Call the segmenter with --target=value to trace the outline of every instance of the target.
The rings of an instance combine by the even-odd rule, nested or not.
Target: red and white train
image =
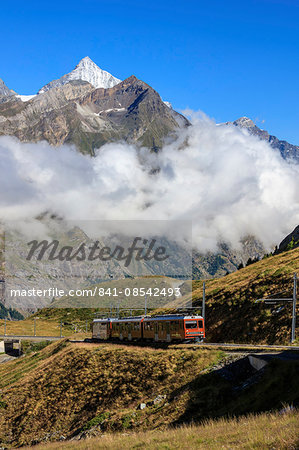
[[[93,319],[92,336],[93,340],[112,340],[145,341],[166,342],[194,340],[203,340],[205,337],[205,331],[204,320],[202,316],[189,316],[172,314],[174,315],[141,316],[118,319],[113,318],[97,319]]]

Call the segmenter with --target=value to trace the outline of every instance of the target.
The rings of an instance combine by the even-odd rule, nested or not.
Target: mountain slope
[[[266,251],[262,243],[253,236],[246,236],[240,241],[241,247],[238,251],[225,243],[220,242],[217,247],[217,251],[213,252],[201,253],[195,250],[193,252],[193,279],[198,279],[217,278],[222,277],[228,273],[235,272],[241,263],[245,266],[249,258],[254,259],[258,259],[262,258]]]
[[[1,408],[0,423],[0,443],[5,448],[72,439],[71,446],[76,447],[78,439],[118,431],[125,433],[140,430],[161,430],[185,424],[200,422],[207,418],[229,416],[281,408],[283,403],[297,405],[299,392],[297,378],[298,362],[294,361],[286,364],[277,361],[265,369],[255,381],[246,386],[244,382],[248,379],[248,371],[240,369],[237,377],[224,377],[220,368],[227,364],[229,368],[235,367],[231,357],[216,349],[208,350],[176,346],[164,349],[113,344],[73,344],[61,341],[15,361],[0,365]],[[140,403],[145,403],[145,408],[140,410]]]
[[[89,57],[84,57],[78,64],[73,71],[61,77],[60,79],[52,81],[40,89],[38,93],[40,94],[44,93],[53,88],[59,87],[71,81],[76,80],[81,80],[86,81],[96,88],[111,88],[122,81],[114,77],[109,73],[99,68]]]
[[[278,149],[284,159],[290,159],[299,162],[299,146],[292,145],[286,141],[279,140],[276,136],[271,135],[265,130],[263,130],[256,126],[252,120],[246,117],[242,117],[233,122],[233,125],[237,126],[241,128],[245,128],[250,134],[258,136],[260,139],[268,141],[272,147]]]
[[[289,235],[285,237],[279,245],[278,249],[275,252],[276,254],[289,250],[299,247],[299,224]]]
[[[54,145],[60,145],[66,143],[74,143],[82,153],[93,154],[95,149],[108,142],[123,140],[127,142],[145,146],[154,150],[161,148],[164,139],[173,133],[179,126],[186,126],[190,123],[184,117],[167,107],[161,99],[158,93],[148,85],[132,76],[110,89],[94,89],[92,85],[86,82],[78,80],[70,81],[62,86],[54,87],[43,94],[38,95],[26,102],[16,100],[0,104],[0,135],[9,135],[18,137],[22,142],[36,142],[45,140]]]
[[[279,293],[283,298],[292,296],[293,282],[293,272],[299,273],[299,248],[269,257],[219,279],[210,280],[206,282],[206,292],[207,306],[206,313],[207,339],[211,342],[223,342],[278,343],[289,343],[290,337],[292,307],[291,303],[266,306],[264,303],[255,303],[256,299],[275,296]],[[193,282],[193,291],[192,296],[193,304],[200,307],[202,303],[202,282]],[[279,311],[277,310],[280,306],[284,307]]]

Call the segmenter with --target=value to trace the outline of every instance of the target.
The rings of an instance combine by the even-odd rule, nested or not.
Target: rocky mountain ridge
[[[275,252],[275,254],[278,254],[299,247],[299,224],[295,229],[282,240]]]
[[[133,75],[122,81],[99,67],[87,56],[80,61],[74,69],[60,78],[52,81],[41,88],[36,95],[20,95],[7,87],[4,82],[0,79],[0,135],[6,135],[15,136],[23,142],[37,142],[45,139],[52,145],[58,146],[65,143],[75,144],[81,152],[93,155],[95,149],[108,142],[123,141],[147,147],[155,151],[161,149],[165,138],[171,135],[175,136],[176,129],[190,125],[188,120],[173,110],[169,102],[164,102],[156,91],[148,85]],[[299,162],[299,147],[282,140],[257,127],[252,120],[245,116],[233,122],[226,122],[242,128],[246,129],[249,133],[269,142],[272,147],[278,149],[284,159]]]
[[[2,79],[0,79],[0,103],[9,99],[16,95],[16,93],[12,90],[8,88]]]
[[[271,135],[265,130],[263,130],[256,126],[254,122],[250,118],[246,117],[241,117],[232,123],[234,125],[247,130],[249,134],[254,135],[258,137],[263,140],[267,141],[273,148],[278,149],[282,157],[285,159],[294,161],[298,163],[299,161],[299,146],[291,144],[284,140],[280,140],[275,136]],[[228,124],[231,124],[229,121]]]
[[[106,143],[121,140],[139,145],[145,146],[156,151],[161,148],[165,138],[172,134],[175,136],[176,129],[189,125],[188,120],[178,113],[168,107],[161,99],[158,93],[148,85],[132,76],[108,89],[101,88],[95,89],[90,83],[80,80],[74,80],[60,86],[53,87],[44,93],[40,94],[25,102],[14,96],[8,101],[0,104],[0,135],[6,135],[15,136],[23,142],[36,142],[44,140],[56,146],[66,143],[75,144],[81,152],[93,155],[95,149]]]

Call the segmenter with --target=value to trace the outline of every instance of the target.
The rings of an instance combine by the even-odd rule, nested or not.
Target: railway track
[[[285,350],[299,351],[299,346],[289,345],[275,345],[277,344],[272,345],[260,344],[248,344],[226,343],[199,343],[195,345],[197,345],[204,348],[209,347],[214,347],[225,348],[254,350],[254,351],[261,350],[259,351],[268,350],[286,351]]]
[[[201,348],[215,348],[224,349],[236,352],[240,351],[245,352],[262,352],[266,350],[275,352],[288,351],[292,351],[299,352],[299,346],[275,345],[261,345],[247,344],[225,343],[198,343],[194,342],[188,343],[179,343],[173,342],[169,343],[163,342],[150,342],[119,340],[109,340],[97,341],[90,339],[80,340],[70,339],[70,343],[110,344],[132,346],[148,347],[163,348],[167,348],[175,346],[184,346],[189,347],[189,346]]]
[[[188,343],[179,343],[173,342],[169,343],[163,342],[144,342],[121,340],[98,341],[98,343],[104,343],[129,345],[169,347],[174,345],[195,346],[199,348],[211,348],[215,347],[227,349],[231,349],[236,351],[240,350],[253,351],[262,351],[266,350],[279,351],[286,351],[284,350],[293,351],[299,351],[299,346],[289,345],[277,345],[255,344],[227,343],[223,342],[217,343],[207,343],[203,342],[199,343],[194,342]],[[47,340],[54,341],[59,340],[64,338],[64,336],[40,336],[18,335],[0,335],[0,340],[19,339],[39,341],[40,340]],[[96,341],[89,339],[82,340],[70,339],[70,342],[75,343],[95,343]]]

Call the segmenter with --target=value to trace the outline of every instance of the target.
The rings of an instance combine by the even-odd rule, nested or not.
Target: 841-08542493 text
[[[182,295],[179,287],[171,288],[173,287],[166,287],[160,288],[156,287],[152,288],[136,287],[126,287],[122,289],[116,288],[107,288],[96,286],[95,287],[86,289],[75,289],[65,290],[51,287],[47,289],[38,289],[34,288],[26,290],[27,289],[10,289],[10,295],[13,297],[42,297],[46,296],[61,297],[67,296],[74,297],[105,297],[103,296],[114,297],[122,296],[129,297],[131,296],[136,297],[146,297],[144,296],[153,297],[179,297]]]

